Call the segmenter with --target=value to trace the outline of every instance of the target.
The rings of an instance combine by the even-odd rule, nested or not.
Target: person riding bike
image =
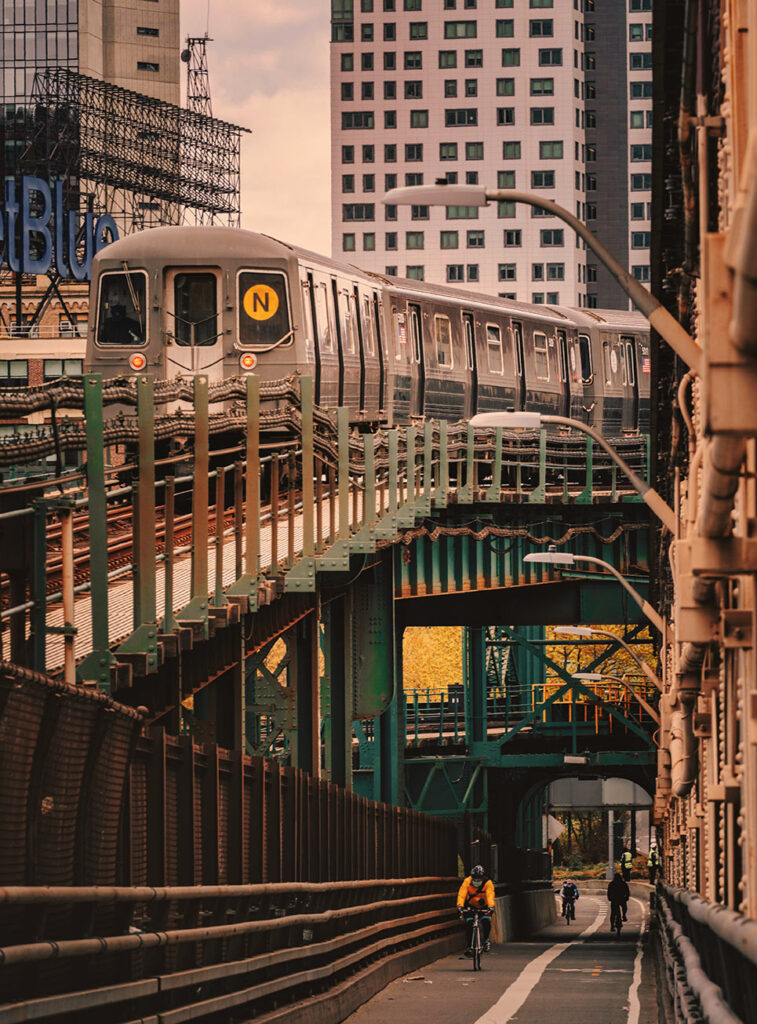
[[[631,851],[627,848],[625,848],[620,859],[620,863],[623,880],[626,881],[630,880],[633,861],[633,857]]]
[[[615,917],[615,908],[617,908],[617,913],[622,915],[622,921],[627,920],[627,903],[630,895],[630,891],[626,882],[619,873],[615,873],[613,880],[609,884],[607,890],[607,898],[611,906],[611,927]]]
[[[649,852],[647,863],[650,884],[654,885],[656,880],[656,876],[659,869],[659,857],[656,849],[653,845]]]
[[[484,952],[490,949],[489,938],[491,927],[491,917],[495,904],[494,886],[481,865],[475,865],[472,869],[470,875],[464,879],[457,896],[457,906],[459,915],[466,920],[466,956],[472,956],[473,914],[469,911],[474,910],[484,911],[480,923]]]
[[[562,899],[562,916],[566,916],[567,902],[575,903],[579,897],[577,886],[572,880],[566,879],[563,883],[560,891],[560,895]],[[571,916],[575,918],[575,910],[573,907]]]

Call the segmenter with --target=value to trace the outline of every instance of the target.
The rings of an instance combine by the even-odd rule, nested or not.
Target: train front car
[[[129,235],[107,247],[94,258],[90,305],[95,311],[88,338],[87,368],[106,377],[144,373],[167,379],[204,374],[211,383],[233,376],[253,372],[270,381],[306,368],[307,354],[297,346],[297,311],[293,310],[289,280],[297,262],[288,246],[253,232],[217,227],[164,227]]]

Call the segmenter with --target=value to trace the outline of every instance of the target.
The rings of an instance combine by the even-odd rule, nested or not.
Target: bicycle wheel
[[[475,922],[472,940],[473,962],[473,971],[481,971],[481,953],[482,947],[479,921]]]

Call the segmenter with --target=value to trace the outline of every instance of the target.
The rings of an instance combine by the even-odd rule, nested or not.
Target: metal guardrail
[[[353,1008],[397,974],[450,951],[462,938],[453,905],[458,878],[428,877],[414,879],[370,880],[348,884],[302,884],[216,887],[0,890],[0,910],[18,910],[19,921],[51,924],[57,908],[67,907],[81,924],[74,935],[9,944],[0,948],[0,987],[5,1001],[0,1007],[0,1024],[42,1020],[108,1021],[112,1024],[139,1019],[164,1022],[245,1019],[264,1021],[296,1001],[300,1013],[339,994],[345,985],[363,987],[353,995]],[[366,993],[365,982],[378,972],[381,979]]]
[[[9,326],[0,328],[0,338],[25,339],[67,339],[74,338],[87,339],[88,322],[65,322],[57,325],[51,324],[13,324]]]
[[[657,913],[665,973],[659,980],[666,985],[676,1024],[745,1024],[757,1020],[757,921],[746,918],[720,905],[714,904],[689,891],[660,883],[657,889]]]

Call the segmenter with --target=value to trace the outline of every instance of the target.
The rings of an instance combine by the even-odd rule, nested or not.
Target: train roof
[[[134,232],[121,238],[107,246],[96,255],[95,260],[132,260],[156,258],[165,259],[195,257],[199,260],[211,258],[236,257],[249,259],[252,252],[265,258],[290,258],[292,254],[303,252],[270,236],[242,229],[216,226],[165,226]]]

